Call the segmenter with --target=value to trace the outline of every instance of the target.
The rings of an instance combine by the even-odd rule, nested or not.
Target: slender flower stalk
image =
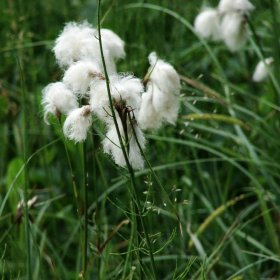
[[[27,278],[28,280],[32,280],[33,279],[31,266],[31,253],[30,230],[29,220],[28,197],[28,184],[29,186],[28,177],[28,170],[26,166],[24,169],[24,217],[25,233],[26,249],[27,257],[26,255],[27,269]],[[20,74],[22,98],[23,110],[23,122],[22,126],[23,134],[23,157],[25,166],[28,160],[28,153],[27,149],[28,149],[27,145],[28,141],[28,133],[27,118],[28,114],[26,105],[27,103],[26,97],[25,82],[22,65],[20,59],[18,59],[18,63]]]
[[[83,241],[83,266],[82,275],[83,279],[86,279],[87,271],[87,265],[88,259],[87,255],[88,241],[88,178],[87,163],[86,144],[86,140],[82,145],[82,152],[83,172],[83,179],[84,199],[84,222]]]
[[[135,197],[136,206],[139,217],[142,225],[146,240],[149,249],[149,253],[151,261],[153,275],[154,279],[157,279],[156,269],[150,239],[148,234],[147,229],[140,210],[140,202],[135,189],[136,185],[134,172],[130,164],[126,150],[121,135],[116,116],[110,90],[110,83],[108,74],[106,69],[106,65],[103,50],[101,32],[100,33],[101,28],[100,23],[101,4],[101,0],[99,0],[98,3],[98,25],[99,43],[101,55],[104,71],[106,82],[108,96],[110,104],[110,107],[113,119],[117,132],[119,140],[125,159],[126,163],[131,179],[132,186],[133,188],[132,190]]]

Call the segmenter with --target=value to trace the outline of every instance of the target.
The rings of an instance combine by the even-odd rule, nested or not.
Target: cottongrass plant
[[[136,194],[135,187],[134,170],[144,169],[144,160],[143,156],[146,141],[143,130],[160,128],[163,123],[175,124],[179,110],[180,77],[172,65],[162,60],[153,51],[149,56],[150,67],[144,79],[140,79],[131,74],[123,73],[117,73],[116,66],[117,61],[125,57],[124,43],[121,38],[112,31],[107,29],[95,29],[88,22],[78,23],[72,22],[65,25],[64,29],[56,40],[53,50],[58,64],[65,73],[61,81],[49,84],[43,90],[42,102],[44,109],[44,118],[47,124],[50,113],[62,120],[61,116],[65,114],[65,120],[63,124],[63,132],[66,138],[77,143],[85,141],[93,122],[100,121],[105,125],[105,135],[102,141],[104,152],[110,155],[116,164],[121,167],[127,167],[131,178],[133,188],[131,192],[134,198],[136,211],[144,232],[151,260],[153,274],[156,279],[156,273],[151,244],[144,220],[142,218],[139,199]],[[86,273],[86,267],[87,241],[85,241],[83,268],[83,277]],[[85,216],[85,236],[87,236],[86,218]]]
[[[96,30],[86,22],[80,24],[71,22],[67,24],[58,38],[53,49],[59,66],[64,70],[64,75],[61,81],[49,84],[43,90],[44,119],[48,124],[48,115],[52,114],[58,117],[62,114],[66,115],[63,130],[65,137],[76,142],[81,142],[86,140],[94,115],[106,125],[106,134],[103,142],[104,152],[111,155],[115,163],[124,168],[125,163],[111,113],[104,71],[101,61]],[[160,127],[164,122],[174,124],[177,118],[179,109],[180,79],[178,74],[172,65],[158,58],[154,52],[149,55],[150,68],[143,81],[130,74],[116,73],[116,61],[125,56],[124,43],[118,36],[108,29],[101,29],[101,35],[104,41],[104,54],[110,81],[110,90],[114,105],[114,109],[121,132],[121,136],[125,143],[130,163],[135,170],[144,168],[144,162],[134,137],[128,115],[133,119],[133,126],[142,150],[146,144],[142,129],[155,129]]]
[[[194,27],[198,35],[205,39],[208,39],[216,41],[223,41],[230,51],[234,52],[237,51],[246,44],[248,37],[249,33],[248,26],[248,19],[251,12],[253,11],[254,7],[248,0],[238,0],[234,1],[230,0],[221,0],[216,8],[208,8],[199,13],[194,22]]]

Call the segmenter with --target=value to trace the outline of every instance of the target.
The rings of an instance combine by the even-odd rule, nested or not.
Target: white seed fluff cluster
[[[141,80],[130,75],[114,75],[110,77],[110,91],[113,101],[115,109],[114,109],[121,137],[125,146],[127,147],[127,155],[131,166],[135,169],[142,169],[144,166],[144,162],[139,148],[137,144],[133,131],[133,129],[137,137],[141,149],[144,149],[145,143],[145,139],[142,132],[139,127],[138,122],[138,114],[141,102],[141,94],[144,90]],[[100,119],[106,123],[107,129],[106,137],[103,142],[104,151],[112,156],[115,162],[120,166],[125,166],[126,164],[125,158],[123,154],[116,127],[113,121],[107,89],[106,81],[102,80],[96,80],[91,83],[90,105],[92,112],[96,114]]]
[[[127,150],[128,159],[133,169],[143,169],[144,163],[138,143],[142,149],[144,149],[145,143],[145,138],[143,133],[136,122],[131,126],[129,120],[125,123],[127,131],[126,133],[123,124],[119,116],[117,116],[117,120],[120,131],[122,141],[126,144]],[[106,137],[103,142],[104,152],[111,155],[116,163],[120,166],[125,166],[126,164],[125,158],[121,148],[121,146],[115,125],[112,122],[107,129]]]
[[[218,41],[223,41],[228,48],[233,52],[238,51],[247,41],[249,33],[247,23],[247,19],[254,7],[248,0],[220,0],[218,7],[215,9],[209,8],[201,12],[196,18],[194,22],[194,27],[198,35],[199,35],[203,38]]]
[[[43,96],[42,103],[44,107],[44,118],[46,123],[48,123],[47,116],[48,118],[48,114],[51,114],[56,115],[62,113],[67,114],[72,110],[78,107],[78,103],[76,99],[76,96],[68,89],[64,83],[60,82],[55,82],[57,83],[52,83],[47,86],[43,89]]]
[[[259,62],[256,67],[253,74],[252,80],[255,82],[261,82],[265,80],[268,76],[269,72],[269,68],[271,68],[273,64],[274,60],[272,57],[269,57],[264,60]]]
[[[104,151],[112,157],[116,164],[122,167],[126,166],[126,158],[134,169],[141,169],[145,166],[142,154],[145,144],[145,138],[141,129],[158,128],[165,122],[172,124],[176,123],[179,107],[180,79],[173,66],[158,58],[154,52],[149,55],[150,68],[148,72],[148,78],[145,82],[146,89],[141,80],[130,74],[118,74],[116,70],[116,62],[125,57],[124,42],[112,31],[108,29],[101,29],[101,36],[107,72],[110,80],[106,82],[99,44],[98,31],[86,22],[80,24],[72,22],[65,25],[64,29],[56,40],[53,50],[58,64],[65,73],[61,82],[51,83],[43,89],[43,97],[42,104],[44,108],[46,123],[49,113],[58,117],[62,114],[67,115],[62,129],[67,138],[76,142],[84,141],[87,137],[88,131],[92,124],[93,115],[106,125],[106,134],[102,142]],[[108,93],[108,86],[110,91],[113,111]],[[115,122],[113,116],[115,114]]]
[[[62,32],[56,40],[53,50],[58,64],[64,71],[63,81],[50,84],[43,89],[43,100],[44,114],[46,123],[49,114],[57,115],[66,114],[66,119],[63,128],[64,133],[66,137],[76,142],[80,142],[86,139],[87,133],[92,121],[91,107],[88,105],[79,108],[79,103],[82,104],[82,99],[89,99],[90,93],[90,84],[95,80],[104,79],[97,30],[92,27],[89,23],[85,22],[80,24],[72,22],[66,24]],[[104,52],[108,70],[110,74],[116,74],[116,62],[120,59],[125,57],[124,43],[113,31],[106,29],[101,29],[101,36],[103,36]]]
[[[155,129],[160,127],[164,121],[173,124],[174,124],[177,118],[179,109],[180,80],[180,78],[175,69],[168,63],[158,58],[155,53],[150,53],[149,58],[150,68],[148,73],[149,77],[147,85],[147,91],[143,94],[141,106],[139,114],[139,120],[141,128],[146,129]]]
[[[110,89],[111,95],[115,103],[125,102],[126,106],[134,110],[134,114],[137,115],[140,106],[141,98],[141,94],[144,90],[141,80],[130,75],[111,75],[110,78]],[[102,120],[106,122],[110,121],[112,119],[107,89],[106,80],[95,80],[91,82],[90,91],[90,104],[93,112]]]
[[[217,9],[208,8],[199,13],[198,15],[195,19],[194,24],[195,31],[203,38],[207,38],[212,40],[217,41],[222,39],[222,36],[220,28],[220,17],[219,13]]]
[[[91,125],[92,120],[91,115],[90,107],[91,106],[87,105],[80,108],[77,108],[73,110],[68,114],[66,119],[64,123],[63,130],[64,134],[71,140],[78,142],[84,141],[86,139],[88,130]]]
[[[240,12],[245,14],[249,14],[254,8],[253,4],[248,0],[220,0],[218,7],[219,11],[222,13],[223,13]]]
[[[85,96],[89,88],[90,82],[91,84],[92,79],[98,77],[100,74],[100,67],[95,63],[88,60],[82,60],[72,64],[65,72],[64,74],[63,81],[76,95]]]

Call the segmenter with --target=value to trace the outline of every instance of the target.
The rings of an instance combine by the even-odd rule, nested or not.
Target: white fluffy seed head
[[[63,30],[55,42],[55,45],[53,49],[58,63],[62,68],[66,68],[75,62],[82,60],[90,60],[96,63],[103,72],[103,66],[99,44],[98,34],[98,30],[94,29],[88,22],[79,23],[71,22],[66,24]],[[116,73],[116,61],[125,57],[124,43],[113,31],[106,29],[102,29],[101,34],[103,45],[103,50],[107,71],[110,75]]]
[[[112,31],[108,29],[101,29],[101,36],[103,40],[104,46],[110,53],[110,55],[113,59],[115,61],[119,61],[117,60],[122,59],[126,57],[124,46],[125,45],[123,40],[115,33]]]
[[[123,127],[121,121],[119,117],[117,117],[118,124],[123,143],[128,147],[129,147],[127,152],[129,161],[133,169],[138,170],[144,168],[144,162],[138,145],[129,122],[128,121],[128,126],[127,133],[128,143],[125,143],[126,139]],[[126,166],[125,158],[123,154],[115,125],[112,123],[108,126],[108,130],[106,136],[103,142],[103,146],[104,152],[112,156],[113,159],[116,164],[122,167]],[[135,122],[134,127],[135,133],[137,137],[139,143],[142,149],[144,149],[145,143],[145,139],[143,133]]]
[[[197,15],[194,22],[194,26],[195,30],[202,38],[209,39],[216,41],[221,39],[220,20],[220,16],[218,10],[209,8],[203,11]]]
[[[146,92],[142,96],[141,105],[139,113],[139,124],[141,128],[146,129],[156,129],[160,127],[163,122],[167,122],[173,124],[175,123],[178,116],[179,106],[180,78],[175,69],[171,65],[167,63],[162,60],[158,59],[155,53],[151,53],[149,56],[149,61],[151,66],[148,73],[149,79]]]
[[[221,23],[221,27],[223,39],[227,47],[233,52],[237,51],[242,47],[243,47],[247,40],[249,36],[247,23],[245,17],[241,14],[236,12],[232,12],[225,15],[224,16]]]
[[[115,103],[125,102],[126,106],[135,111],[136,116],[139,109],[141,98],[140,94],[143,92],[143,86],[140,79],[134,77],[130,75],[127,76],[115,75],[110,77],[110,89],[112,98]],[[94,80],[90,86],[90,105],[92,110],[98,117],[104,121],[107,121],[108,117],[110,119],[111,112],[107,90],[106,81],[104,80]]]
[[[86,22],[80,24],[73,22],[71,22],[66,24],[63,30],[55,42],[55,45],[53,49],[56,58],[59,65],[64,68],[82,59],[92,59],[100,62],[100,53],[99,48],[98,41],[95,37],[95,31],[90,24]]]
[[[260,61],[257,65],[254,71],[252,79],[255,82],[261,82],[265,80],[268,76],[269,72],[269,68],[272,67],[274,60],[272,57],[268,57],[270,58],[266,58],[264,61]]]
[[[158,58],[156,53],[152,52],[148,57],[150,65],[151,65],[149,69],[149,79],[152,83],[156,84],[158,88],[162,91],[166,92],[168,94],[178,95],[180,92],[180,78],[178,74],[172,65]]]
[[[139,119],[140,127],[144,129],[157,129],[165,122],[172,124],[176,122],[178,116],[180,100],[178,95],[173,95],[162,91],[158,88],[156,84],[149,82],[147,86],[147,91],[142,96],[142,100],[141,107],[139,113]]]
[[[131,75],[123,76],[117,75],[112,77],[111,82],[111,92],[113,100],[117,103],[124,101],[127,107],[128,107],[136,113],[139,109],[141,100],[141,94],[144,90],[143,84],[142,83],[140,79],[136,78]]]
[[[94,79],[98,79],[102,76],[100,66],[99,68],[98,64],[89,60],[81,60],[71,65],[64,74],[63,81],[74,93],[80,96],[84,96],[87,92],[91,81]]]
[[[62,113],[66,114],[68,113],[72,110],[78,107],[78,103],[74,94],[66,87],[64,83],[60,82],[55,82],[57,83],[52,83],[48,85],[43,89],[42,94],[43,92],[42,104],[44,108],[44,119],[47,124],[48,124],[47,116],[50,114],[57,115],[55,114]]]
[[[85,140],[87,136],[88,129],[90,128],[92,122],[92,118],[89,104],[85,106],[72,110],[68,115],[65,121],[63,126],[63,130],[64,134],[68,139],[73,140],[76,142],[81,142]]]
[[[246,0],[220,0],[218,7],[219,12],[224,14],[234,12],[239,12],[243,14],[249,14],[254,8],[253,4],[250,1]]]

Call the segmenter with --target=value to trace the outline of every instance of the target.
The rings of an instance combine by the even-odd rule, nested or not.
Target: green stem
[[[83,270],[82,275],[83,279],[86,279],[87,267],[87,255],[88,235],[88,179],[87,166],[86,147],[86,143],[85,141],[82,145],[82,152],[83,172],[83,179],[84,199],[84,223],[83,242]]]
[[[65,142],[65,137],[62,132],[62,136],[61,137],[64,147],[68,164],[70,169],[71,175],[72,184],[74,196],[75,198],[76,207],[79,218],[81,215],[79,209],[78,196],[77,189],[77,185],[76,180],[73,169],[70,157],[69,152],[67,148],[66,141]],[[63,131],[62,123],[60,118],[58,118],[59,123],[61,130],[62,131]]]
[[[164,194],[168,204],[172,209],[172,210],[176,217],[179,223],[180,232],[182,233],[181,224],[181,223],[177,209],[174,206],[168,194],[168,193],[164,187],[161,183],[160,180],[153,169],[153,168],[148,159],[143,149],[140,144],[133,124],[133,119],[132,121],[130,114],[129,116],[129,121],[132,129],[133,135],[134,136],[138,147],[140,152],[148,166],[152,174],[158,185],[161,189],[163,193]]]
[[[280,249],[278,236],[275,230],[271,216],[268,209],[267,203],[264,196],[265,192],[263,186],[257,181],[256,189],[256,193],[262,212],[264,221],[268,231],[268,234],[270,237],[272,245],[276,253],[280,254]],[[244,144],[247,148],[250,157],[260,166],[261,166],[261,162],[257,153],[254,148],[250,143],[247,137],[239,125],[235,125],[235,128],[238,135],[243,141]],[[272,183],[270,177],[267,173],[266,170],[261,168],[260,171],[264,178],[268,178],[269,179],[269,183]],[[226,97],[229,104],[231,104],[229,88],[227,85],[225,88]],[[231,116],[236,117],[236,115],[234,110],[231,105],[230,107],[229,105],[228,109]]]
[[[132,168],[127,155],[126,151],[117,121],[116,114],[114,108],[113,102],[110,89],[110,84],[109,77],[107,72],[105,60],[103,50],[101,33],[100,18],[101,4],[101,0],[99,0],[98,3],[98,28],[99,44],[104,72],[106,83],[107,90],[109,101],[111,111],[114,123],[117,133],[118,137],[121,147],[125,160],[130,175],[132,186],[132,191],[135,197],[136,206],[137,212],[138,215],[142,226],[149,250],[149,254],[151,262],[152,270],[154,279],[157,279],[156,273],[156,269],[153,254],[152,248],[150,240],[144,220],[143,220],[140,208],[140,202],[136,192],[136,185],[134,171]]]
[[[247,21],[250,29],[252,33],[254,39],[257,45],[258,46],[261,53],[263,57],[265,57],[265,53],[262,46],[261,41],[258,35],[257,34],[256,30],[255,30],[254,26],[249,17],[247,17]]]
[[[32,280],[31,259],[31,251],[30,232],[29,221],[28,200],[28,184],[29,186],[28,177],[28,170],[26,166],[24,169],[24,216],[25,230],[26,246],[27,256],[26,260],[27,264],[27,276],[28,280]],[[23,114],[23,122],[22,126],[23,132],[23,157],[25,165],[26,165],[28,159],[27,142],[28,144],[27,117],[28,113],[25,105],[27,104],[25,88],[25,83],[24,79],[23,70],[20,60],[18,58],[18,64],[20,73],[21,81],[22,94]]]
[[[280,49],[279,36],[280,36],[278,16],[279,8],[279,1],[271,0],[270,1],[270,5],[272,18],[273,24],[273,28],[274,42],[273,40],[274,46],[274,57],[276,66],[275,68],[275,72],[277,76],[278,79],[279,77],[279,68],[276,67],[280,67],[280,62],[279,47]]]

